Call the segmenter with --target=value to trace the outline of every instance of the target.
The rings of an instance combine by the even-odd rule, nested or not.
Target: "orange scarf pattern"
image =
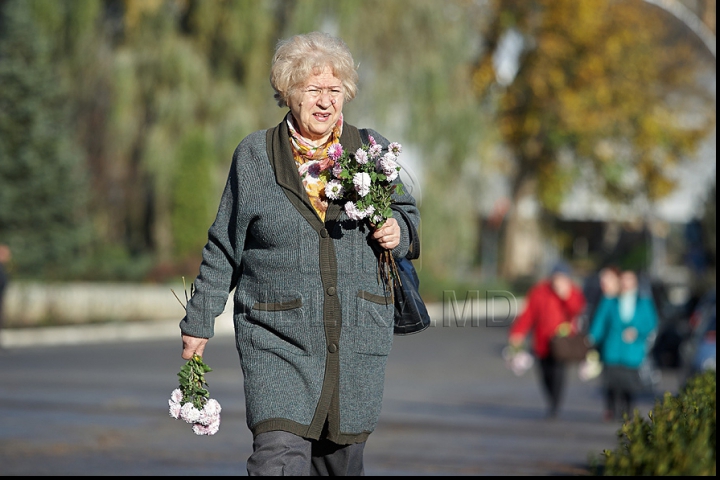
[[[331,169],[335,163],[328,156],[328,149],[334,144],[339,143],[342,132],[343,120],[342,114],[333,128],[332,133],[325,144],[318,146],[313,145],[296,130],[291,112],[286,115],[286,122],[288,126],[294,159],[311,204],[321,219],[325,222],[325,216],[328,206],[328,200],[325,194],[325,186],[331,178]]]

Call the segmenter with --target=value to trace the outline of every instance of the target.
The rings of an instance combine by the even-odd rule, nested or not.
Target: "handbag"
[[[420,245],[417,232],[406,213],[400,208],[391,206],[392,210],[402,216],[409,228],[410,240],[410,246],[407,256],[396,260],[397,276],[393,282],[393,292],[395,312],[394,317],[394,335],[406,335],[420,332],[428,328],[431,322],[426,306],[419,292],[419,278],[412,262],[413,259],[419,258],[420,252]]]
[[[428,328],[430,324],[430,318],[423,300],[419,293],[419,279],[415,269],[411,260],[405,257],[396,260],[398,277],[395,278],[393,287],[394,303],[395,310],[394,317],[394,335],[406,335],[420,332]]]
[[[585,334],[573,334],[575,335],[555,336],[551,339],[550,347],[552,356],[556,359],[561,361],[576,362],[581,362],[585,359],[590,349],[590,344]]]

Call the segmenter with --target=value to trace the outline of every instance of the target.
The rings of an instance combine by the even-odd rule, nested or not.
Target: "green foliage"
[[[715,127],[714,93],[699,78],[714,75],[715,61],[681,22],[649,2],[637,0],[498,0],[491,3],[496,14],[485,38],[486,53],[479,57],[473,76],[475,91],[494,109],[499,133],[511,154],[512,170],[509,175],[512,200],[518,205],[523,198],[538,200],[547,216],[558,217],[568,194],[577,185],[618,205],[641,205],[647,200],[651,203],[666,196],[674,190],[677,181],[673,167],[692,157],[700,143]],[[523,43],[517,57],[517,74],[511,78],[505,78],[495,63],[511,33]],[[508,228],[507,242],[510,246],[516,231]],[[515,260],[507,245],[506,262]]]
[[[483,29],[491,11],[477,2],[458,0],[439,2],[435,0],[350,0],[339,2],[314,2],[327,5],[326,15],[334,14],[337,30],[347,42],[360,66],[361,89],[357,100],[346,106],[347,116],[360,126],[367,122],[387,137],[397,139],[408,148],[402,168],[411,174],[415,184],[409,189],[418,202],[422,217],[420,230],[424,273],[442,281],[473,274],[477,249],[478,211],[490,167],[484,152],[491,129],[487,119],[489,113],[473,93],[471,81],[471,67],[477,56]]]
[[[197,131],[183,139],[178,149],[172,195],[172,212],[171,216],[175,255],[177,259],[197,254],[200,251],[207,240],[207,230],[212,221],[213,213],[218,196],[213,193],[214,182],[212,177],[213,165],[213,155],[212,147],[202,132]]]
[[[4,17],[24,15],[27,30],[10,21],[0,31],[5,47],[0,69],[21,78],[22,89],[2,77],[0,120],[0,236],[15,249],[17,275],[40,277],[49,269],[67,274],[71,269],[51,266],[59,258],[73,262],[72,275],[96,278],[117,272],[123,279],[142,274],[150,257],[163,266],[183,261],[207,231],[203,211],[218,198],[234,147],[247,133],[276,124],[286,112],[275,105],[268,79],[271,55],[278,38],[319,29],[339,34],[348,43],[360,68],[360,95],[344,109],[348,122],[374,128],[408,147],[406,171],[417,181],[413,189],[421,210],[424,272],[443,281],[455,277],[472,279],[477,265],[477,220],[494,179],[513,175],[515,166],[497,146],[502,140],[527,161],[516,170],[539,181],[538,199],[549,209],[557,209],[568,186],[586,165],[607,194],[622,198],[636,187],[626,185],[627,173],[638,172],[650,195],[659,197],[672,186],[663,169],[692,148],[701,132],[679,128],[668,93],[692,92],[696,58],[684,35],[664,18],[643,14],[653,8],[636,1],[584,0],[477,2],[473,0],[305,0],[301,1],[253,0],[4,0],[0,4]],[[514,24],[534,48],[526,50],[516,83],[506,88],[484,88],[493,81],[492,54],[503,31]],[[18,61],[32,51],[43,51],[30,65]],[[76,258],[91,234],[93,241],[84,259]],[[571,162],[557,162],[561,148],[570,151]],[[34,119],[32,130],[18,120],[20,113]],[[193,162],[188,151],[200,152]],[[489,117],[499,108],[497,121]]]
[[[647,420],[640,417],[636,412],[633,418],[625,422],[618,433],[620,445],[613,451],[605,450],[605,461],[603,472],[605,476],[626,475],[665,475],[716,476],[716,371],[708,370],[689,379],[682,391],[676,397],[667,392],[662,400],[657,401]]]
[[[205,404],[210,397],[207,388],[208,385],[205,379],[205,373],[213,371],[202,359],[199,355],[195,354],[181,369],[178,374],[179,382],[179,387],[183,395],[181,404],[192,403],[198,410],[202,410]]]
[[[58,278],[81,254],[90,237],[87,213],[87,197],[88,185],[83,153],[74,141],[71,118],[66,107],[67,97],[49,55],[51,39],[44,36],[31,14],[31,2],[11,0],[3,4],[0,34],[0,147],[0,236],[12,248],[17,277],[40,274]]]

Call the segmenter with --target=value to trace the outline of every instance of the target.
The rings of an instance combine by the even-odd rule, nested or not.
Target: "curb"
[[[0,348],[8,349],[47,346],[72,345],[94,343],[106,343],[126,341],[144,341],[176,338],[180,336],[179,324],[180,318],[161,320],[152,320],[144,322],[117,322],[105,324],[86,324],[48,327],[6,328],[0,332]],[[466,312],[464,308],[455,313],[455,322],[461,321],[466,323],[489,318],[484,302],[478,307],[472,307]],[[217,318],[215,325],[215,337],[235,335],[231,311],[227,310]],[[450,322],[443,321],[446,313],[441,302],[425,305],[432,320],[431,327],[450,326]],[[499,327],[508,326],[501,322],[494,325]],[[512,312],[503,314],[508,318]]]

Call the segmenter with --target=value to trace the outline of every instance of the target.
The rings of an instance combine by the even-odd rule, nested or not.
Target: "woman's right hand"
[[[209,339],[205,338],[195,337],[183,334],[181,336],[183,345],[182,358],[186,360],[189,360],[196,354],[201,357],[203,356],[204,349]]]
[[[388,218],[383,226],[372,233],[372,238],[376,240],[381,247],[386,249],[391,250],[398,246],[400,242],[401,230],[399,225],[396,219],[392,217]]]

